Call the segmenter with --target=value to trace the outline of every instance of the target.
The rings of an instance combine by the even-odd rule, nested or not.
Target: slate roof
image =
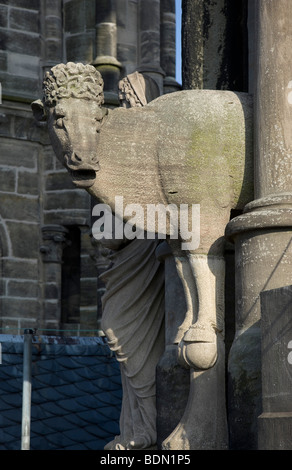
[[[35,450],[102,450],[105,444],[119,434],[119,419],[122,394],[119,366],[103,337],[79,338],[33,336],[32,351],[32,392],[30,449]],[[0,364],[0,450],[20,450],[21,445],[23,354],[23,336],[0,335],[2,354],[2,364]]]

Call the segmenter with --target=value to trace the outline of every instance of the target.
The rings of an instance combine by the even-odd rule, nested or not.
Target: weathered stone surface
[[[149,33],[148,31],[141,34],[141,52],[143,55],[143,59],[142,64],[150,64],[159,62],[160,52],[160,48],[159,46],[160,42],[160,38],[159,34],[151,31]],[[149,44],[151,41],[151,48],[149,48]]]
[[[84,31],[86,29],[93,29],[95,26],[95,4],[89,0],[73,0],[65,3],[64,8],[65,26],[65,30],[71,34]],[[97,11],[100,12],[102,8],[102,6],[99,1]]]
[[[93,258],[90,256],[86,255],[81,258],[81,276],[84,278],[96,278],[96,273],[97,273]]]
[[[6,280],[2,279],[0,281],[0,296],[5,296],[6,294]],[[1,299],[0,302],[1,304]]]
[[[28,279],[37,280],[38,278],[38,266],[36,260],[21,260],[13,258],[8,259],[2,259],[2,272],[4,278]]]
[[[7,221],[6,224],[10,237],[12,245],[12,249],[13,255],[17,258],[37,258],[39,253],[39,226],[35,223],[26,223],[23,221],[19,221],[15,222]]]
[[[92,32],[85,33],[87,34],[81,33],[67,38],[66,42],[67,58],[70,61],[81,61],[85,63],[90,63],[94,58],[94,50],[95,34]]]
[[[11,8],[9,11],[9,24],[11,29],[18,30],[28,31],[32,33],[39,33],[39,15],[37,11],[25,10],[21,10],[17,8]]]
[[[81,279],[80,294],[80,307],[85,307],[89,305],[92,305],[93,301],[96,301],[96,294],[93,298],[92,293],[97,293],[97,279],[93,278],[92,279],[84,278],[86,279]]]
[[[292,42],[292,37],[291,33],[292,21],[291,15],[286,14],[290,5],[289,0],[278,2],[274,0],[270,2],[258,2],[257,7],[257,28],[259,36],[258,51],[258,64],[259,72],[257,76],[256,115],[256,134],[255,145],[256,163],[255,170],[257,185],[255,195],[256,199],[272,195],[278,195],[282,193],[291,192],[292,180],[292,165],[291,158],[292,142],[290,125],[292,112],[291,91],[292,86],[290,68],[288,64],[290,56],[289,52]]]
[[[11,168],[1,167],[0,178],[0,191],[9,192],[15,192],[16,180],[16,170]],[[1,200],[1,195],[0,198]]]
[[[39,217],[38,214],[39,203],[37,198],[29,198],[24,196],[4,193],[0,194],[1,208],[1,218],[6,219],[18,220],[21,222],[37,222]]]
[[[78,101],[71,96],[71,86],[68,82],[69,99],[62,99],[62,112],[67,121],[65,133],[61,122],[55,126],[54,108],[59,103],[52,103],[51,89],[47,85],[45,99],[51,142],[58,158],[70,170],[75,186],[89,190],[90,194],[113,207],[116,194],[123,194],[125,204],[136,202],[142,205],[168,202],[189,204],[200,203],[201,239],[187,263],[183,267],[179,257],[184,257],[180,249],[176,259],[178,272],[181,278],[187,301],[186,317],[176,332],[174,343],[179,344],[179,362],[193,370],[187,409],[176,429],[163,443],[164,448],[226,449],[227,443],[224,382],[225,357],[222,333],[224,329],[224,268],[222,239],[231,208],[239,208],[252,197],[252,186],[246,174],[252,168],[251,147],[246,145],[247,133],[251,132],[251,109],[249,97],[228,92],[194,91],[167,95],[143,107],[145,99],[141,99],[141,84],[138,78],[131,84],[138,97],[131,112],[121,108],[102,115],[99,107],[100,91],[100,75],[92,68],[79,64],[77,68],[84,71],[84,77],[93,74],[97,89],[86,102],[87,95]],[[116,274],[113,268],[110,276],[104,275],[108,289],[103,298],[105,311],[102,322],[111,346],[117,353],[122,365],[127,355],[127,366],[123,373],[130,407],[138,405],[142,417],[128,424],[125,420],[125,409],[121,416],[121,436],[109,445],[109,449],[144,448],[155,443],[155,431],[153,402],[148,391],[153,386],[153,369],[161,353],[161,322],[157,327],[157,344],[143,337],[141,345],[148,350],[150,342],[154,356],[141,369],[141,354],[133,353],[127,339],[120,344],[119,337],[130,338],[133,333],[125,330],[120,319],[126,314],[134,318],[135,304],[133,300],[133,313],[121,303],[122,297],[112,296]],[[197,411],[195,393],[205,398],[211,396],[214,389],[219,395],[213,408],[208,408],[208,419],[200,421],[206,405]],[[145,387],[139,373],[134,381],[130,380],[132,368],[149,375],[145,404],[140,402],[135,389]],[[55,67],[51,72],[56,87],[65,66],[67,73],[74,75],[76,67],[70,64]],[[116,254],[118,274],[121,265],[125,265],[127,246]],[[148,190],[141,188],[140,169],[141,161],[145,169],[143,185]],[[147,420],[149,424],[141,435],[134,432],[138,422],[142,430]],[[148,322],[154,312],[150,307],[142,317]],[[130,285],[128,281],[121,292],[125,298]],[[144,294],[148,300],[154,294],[149,287]],[[207,136],[216,133],[216,142],[209,142]],[[159,151],[159,176],[156,169],[156,155]],[[98,120],[103,120],[102,130],[98,133]],[[197,423],[194,427],[191,417],[195,412]],[[214,427],[210,437],[210,424],[213,417]],[[180,141],[170,139],[171,135],[180,136]],[[207,189],[203,183],[208,175],[209,183]],[[73,148],[69,156],[63,149]],[[212,190],[214,210],[209,197]],[[143,215],[140,227],[145,230]],[[133,107],[130,98],[126,93],[126,98]],[[208,221],[212,212],[212,224]],[[71,121],[73,133],[69,132]],[[140,251],[147,248],[142,244]],[[87,138],[79,139],[86,133]],[[136,136],[133,143],[132,132]],[[198,370],[207,372],[203,375]]]
[[[2,307],[4,314],[5,318],[13,317],[14,319],[18,318],[22,318],[25,324],[25,318],[28,318],[32,320],[36,319],[38,317],[38,313],[40,308],[40,304],[38,300],[21,298],[20,299],[12,298],[2,298]]]
[[[49,21],[46,24],[46,36],[52,40],[54,38],[58,40],[61,35],[60,33],[62,29],[61,30],[62,26],[61,18],[57,17],[58,16],[52,16],[54,17],[50,17]],[[47,10],[47,15],[49,15],[49,13]]]
[[[0,6],[0,27],[7,27],[8,21],[8,10],[7,6],[1,5]]]
[[[44,205],[45,210],[56,210],[74,209],[72,210],[81,209],[89,209],[89,198],[87,194],[83,192],[74,190],[68,191],[64,190],[62,193],[62,198],[58,192],[47,192],[45,196]]]
[[[39,57],[35,56],[30,56],[24,53],[17,53],[11,52],[8,56],[8,73],[14,76],[28,77],[35,80],[38,75],[39,67],[40,64]]]
[[[12,6],[13,6],[26,9],[34,10],[38,10],[39,6],[39,0],[9,0],[9,4]],[[6,3],[7,0],[0,0],[3,2],[1,3]]]
[[[71,179],[69,178],[68,173],[63,171],[64,172],[59,172],[49,173],[46,175],[45,182],[45,189],[48,191],[64,190],[69,189],[75,189]],[[47,162],[47,166],[48,165],[52,164],[49,162]]]
[[[225,89],[241,91],[247,91],[247,72],[245,68],[245,62],[246,46],[244,42],[244,33],[246,9],[246,2],[240,0],[235,2],[231,0],[220,0],[213,2],[202,0],[182,0],[182,76],[184,89],[206,88],[215,89]]]
[[[19,32],[8,30],[3,30],[1,33],[1,41],[2,49],[6,50],[11,52],[20,53],[24,52],[25,53],[29,52],[29,55],[40,57],[40,42],[35,39],[37,39],[37,35],[24,32]]]
[[[292,321],[291,317],[292,311],[292,290],[291,286],[286,286],[278,289],[266,291],[261,293],[261,310],[262,368],[262,413],[259,417],[258,426],[259,424],[259,450],[292,450],[291,432],[292,418],[292,362],[289,355],[292,345]]]
[[[44,224],[50,224],[71,225],[90,226],[90,212],[87,210],[76,210],[72,209],[68,210],[60,210],[60,211],[52,209],[51,211],[44,211]]]
[[[291,284],[292,270],[290,259],[291,255],[292,204],[291,183],[291,135],[290,131],[291,113],[291,104],[289,98],[291,84],[289,62],[291,42],[291,15],[286,15],[289,7],[287,0],[280,2],[273,0],[268,2],[260,0],[254,3],[254,18],[257,37],[256,48],[257,59],[254,74],[258,83],[254,84],[255,94],[255,199],[246,206],[243,215],[235,218],[227,225],[227,231],[236,241],[236,298],[236,331],[235,340],[230,352],[230,371],[232,387],[229,394],[234,406],[229,419],[233,447],[242,449],[248,447],[255,450],[258,446],[258,424],[267,437],[269,425],[280,433],[279,420],[267,419],[257,421],[264,403],[261,397],[261,356],[265,357],[266,351],[260,350],[261,336],[260,322],[261,316],[260,295],[263,291],[280,288]],[[275,387],[271,382],[267,394],[273,394]],[[268,438],[266,444],[262,438],[261,446],[269,445],[273,441]],[[270,362],[271,374],[276,366]],[[275,317],[275,324],[281,320]]]
[[[53,326],[61,324],[60,323],[60,301],[52,299],[51,299],[44,301],[44,317],[46,322],[51,322],[52,320],[56,322]]]
[[[22,101],[30,102],[38,96],[38,86],[39,82],[38,79],[34,79],[27,77],[18,77],[14,75],[0,72],[0,79],[2,84],[3,90],[3,98],[10,100],[14,97]]]
[[[14,167],[23,167],[32,169],[36,169],[37,160],[36,159],[36,151],[34,146],[29,143],[17,142],[13,140],[6,139],[1,141],[0,165]],[[26,149],[26,151],[23,150]]]
[[[58,299],[59,293],[59,286],[54,283],[47,283],[45,286],[45,298],[48,299]]]
[[[132,64],[136,62],[137,58],[137,46],[135,45],[121,44],[123,45],[118,45],[117,50],[117,54],[118,60],[125,64],[125,66],[129,65],[129,72],[132,72]]]
[[[283,227],[275,233],[273,229],[273,218],[268,211],[266,215],[270,225],[270,229],[261,223],[256,228],[248,230],[247,220],[258,219],[260,212],[254,213],[250,212],[244,217],[246,230],[236,236],[236,299],[236,329],[237,333],[229,355],[229,396],[230,404],[229,419],[232,448],[242,449],[247,447],[251,449],[256,449],[258,445],[257,420],[262,408],[261,397],[261,337],[260,320],[261,316],[260,299],[260,292],[265,290],[274,289],[286,284],[291,279],[292,273],[289,258],[291,254],[291,232]],[[234,223],[241,219],[234,219]]]
[[[51,147],[49,146],[43,148],[41,156],[42,160],[43,168],[45,172],[49,172],[55,170],[56,158],[54,153]],[[49,178],[49,173],[48,176]]]
[[[7,284],[7,296],[12,297],[34,298],[38,298],[39,292],[39,288],[37,282],[25,281],[20,281],[10,280]]]
[[[17,193],[22,194],[36,196],[38,195],[40,191],[39,184],[39,174],[37,173],[28,172],[22,171],[24,172],[20,171],[18,172],[17,187]],[[37,218],[37,212],[35,212],[35,218]]]
[[[6,72],[7,68],[7,53],[2,51],[0,53],[0,67],[3,72]]]
[[[175,345],[171,347],[167,347],[157,366],[156,389],[157,399],[157,442],[158,448],[161,448],[162,444],[178,425],[184,413],[187,403],[189,393],[190,379],[190,371],[182,368],[177,361],[177,349]]]
[[[22,222],[33,221],[38,229],[32,224],[23,232],[23,224],[1,224],[1,235],[0,246],[4,255],[10,257],[3,260],[0,276],[5,274],[5,288],[10,277],[26,282],[30,279],[39,281],[41,286],[40,297],[44,300],[57,298],[58,275],[45,267],[39,250],[42,242],[41,237],[36,236],[37,231],[41,232],[40,224],[55,224],[76,225],[90,229],[90,204],[84,203],[73,186],[68,175],[64,178],[57,172],[63,168],[48,146],[47,130],[42,122],[37,125],[31,118],[31,112],[28,103],[40,96],[43,73],[57,63],[62,62],[64,52],[71,60],[92,61],[96,52],[96,25],[102,22],[115,22],[116,10],[118,18],[118,37],[114,39],[116,44],[125,44],[123,59],[125,68],[130,67],[135,70],[139,59],[137,49],[139,34],[138,20],[140,7],[137,1],[128,0],[116,2],[84,0],[75,1],[1,0],[0,5],[1,48],[0,55],[0,79],[2,87],[2,99],[0,117],[0,135],[4,137],[1,141],[0,163],[1,167],[0,180],[0,193],[13,193],[13,199],[2,199],[0,215],[7,218],[15,217]],[[81,261],[82,277],[95,278],[95,266],[90,263],[90,249],[83,239]],[[93,310],[93,292],[85,288],[83,304],[91,302],[83,307],[83,326],[87,321],[93,325],[96,319]],[[65,196],[60,206],[65,189],[72,191],[72,198],[68,201]],[[118,69],[110,86],[111,90],[117,88]],[[37,313],[39,318],[46,317],[41,303]],[[57,326],[58,319],[50,317],[50,325]],[[47,191],[54,191],[55,195],[45,196]],[[53,284],[48,285],[45,279],[52,279]],[[15,293],[18,284],[11,284]],[[25,256],[25,262],[15,256]],[[159,29],[159,11],[156,20]],[[40,204],[36,205],[37,196]],[[23,200],[20,195],[27,196]]]

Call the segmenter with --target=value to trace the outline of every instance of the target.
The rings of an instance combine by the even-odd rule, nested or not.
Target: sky
[[[176,78],[177,82],[181,84],[182,83],[181,70],[181,0],[175,0],[176,4]]]

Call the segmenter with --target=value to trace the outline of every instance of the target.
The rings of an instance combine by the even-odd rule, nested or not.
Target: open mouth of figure
[[[89,170],[83,169],[85,170],[70,170],[70,174],[72,178],[73,183],[78,187],[88,188],[92,186],[93,185],[96,178],[96,174],[95,170],[93,170],[87,169]]]

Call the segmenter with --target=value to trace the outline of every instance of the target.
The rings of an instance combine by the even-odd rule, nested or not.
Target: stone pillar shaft
[[[182,0],[182,80],[184,89],[225,89],[239,91],[247,91],[247,72],[246,62],[247,52],[245,28],[246,14],[246,5],[244,0],[217,0],[213,1],[199,0]]]
[[[163,80],[164,72],[161,67],[160,62],[160,0],[140,0],[140,9],[139,13],[140,23],[140,34],[139,41],[140,45],[139,58],[139,64],[138,71],[149,75],[156,81],[162,94],[163,92]]]
[[[160,5],[161,14],[160,37],[160,60],[161,66],[165,74],[164,83],[164,93],[177,91],[182,87],[175,81],[176,73],[176,40],[181,41],[180,37],[176,38],[176,21],[175,0],[161,0]]]
[[[117,106],[119,103],[117,92],[117,84],[120,77],[121,65],[117,58],[117,32],[116,9],[116,0],[104,0],[101,2],[97,2],[96,11],[96,55],[95,59],[92,63],[102,75],[104,82],[104,88],[105,104]]]
[[[175,39],[176,29],[175,6],[175,1],[170,2],[163,0],[161,2],[161,49],[160,53],[161,61],[161,65],[167,77],[175,77],[176,70],[175,65],[176,65],[175,54]]]
[[[232,448],[243,449],[258,448],[258,417],[263,412],[262,391],[262,371],[268,358],[266,349],[261,348],[263,333],[260,320],[266,324],[278,322],[281,311],[274,308],[271,319],[261,318],[261,314],[270,315],[272,310],[261,310],[261,292],[291,285],[292,273],[292,251],[291,243],[292,233],[292,175],[291,146],[292,142],[291,125],[292,112],[290,91],[292,75],[291,71],[292,27],[291,5],[289,0],[256,0],[255,5],[255,22],[257,34],[257,47],[254,126],[255,146],[254,162],[255,173],[254,190],[256,198],[245,207],[244,214],[230,221],[226,230],[226,236],[235,240],[236,254],[236,334],[229,357],[229,380],[231,409],[229,418]],[[272,434],[274,423],[271,418],[268,425]],[[270,391],[265,390],[265,394],[273,393],[273,384],[269,383]],[[264,439],[260,439],[262,448],[264,448]],[[265,426],[265,434],[269,434]]]
[[[63,58],[63,43],[62,20],[62,2],[58,1],[42,0],[41,4],[42,14],[41,16],[42,20],[41,28],[43,32],[43,55],[42,64],[43,68],[42,75],[43,76],[45,72],[58,63],[62,62]]]
[[[258,53],[256,99],[255,103],[256,111],[255,153],[256,163],[255,198],[269,197],[292,191],[292,134],[291,130],[292,116],[292,80],[291,61],[292,39],[292,25],[291,2],[287,0],[257,1],[258,7]]]

